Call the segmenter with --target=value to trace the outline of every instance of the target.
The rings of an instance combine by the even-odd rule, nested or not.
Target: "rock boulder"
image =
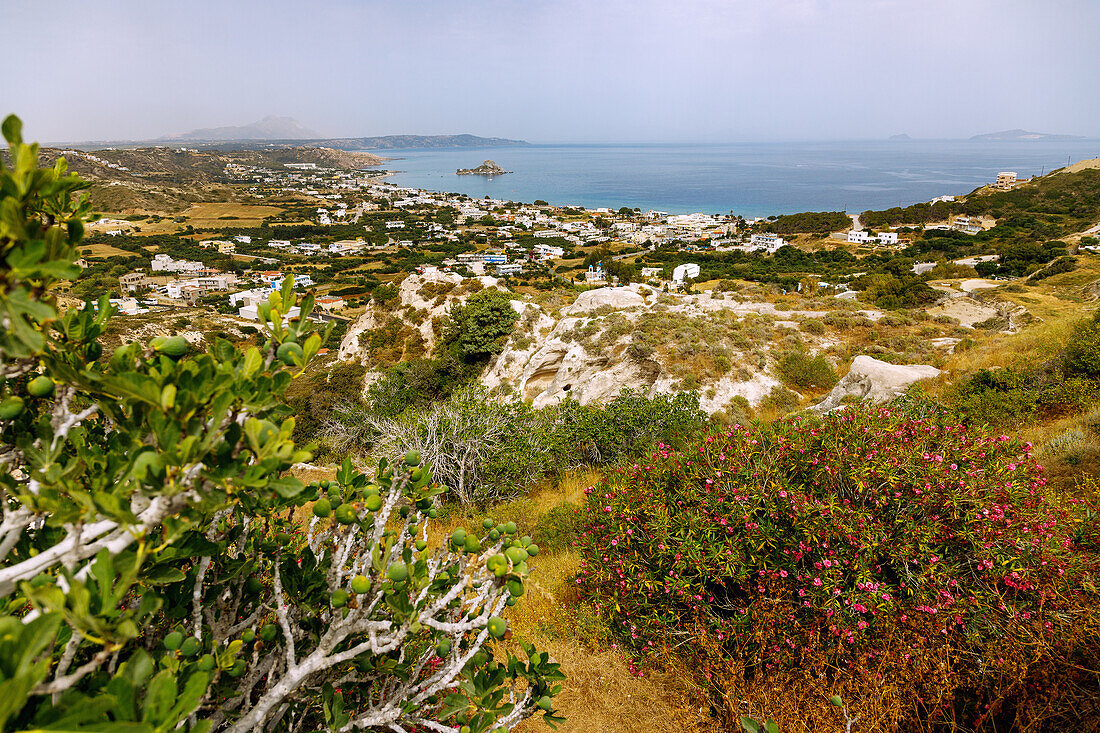
[[[860,355],[855,358],[847,375],[838,383],[824,400],[812,408],[820,412],[827,412],[842,407],[844,398],[850,395],[876,403],[885,401],[901,395],[910,385],[923,379],[933,378],[940,374],[940,369],[926,365],[897,365],[875,359],[866,355]]]

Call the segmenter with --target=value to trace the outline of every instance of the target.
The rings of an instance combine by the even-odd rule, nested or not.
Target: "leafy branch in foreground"
[[[38,146],[22,144],[19,120],[10,116],[2,125],[13,165],[0,168],[0,465],[0,731],[209,731],[424,730],[458,733],[508,729],[538,711],[555,724],[552,702],[562,675],[546,654],[520,642],[498,662],[490,645],[509,636],[501,611],[522,594],[528,559],[539,552],[508,523],[453,537],[441,546],[429,544],[437,485],[415,455],[366,475],[345,463],[334,483],[307,485],[290,475],[291,466],[310,457],[292,442],[294,423],[282,396],[324,342],[308,320],[314,296],[295,297],[290,279],[259,310],[267,341],[244,349],[219,337],[201,354],[180,336],[124,345],[106,358],[98,340],[113,312],[107,299],[59,312],[50,288],[77,273],[72,263],[89,205],[72,197],[86,186],[59,162],[51,169],[37,168]]]

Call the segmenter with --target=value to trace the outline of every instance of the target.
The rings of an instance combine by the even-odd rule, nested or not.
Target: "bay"
[[[705,144],[584,144],[473,148],[387,150],[371,151],[391,159],[382,166],[396,172],[387,180],[402,186],[527,202],[541,199],[553,204],[666,211],[672,213],[734,213],[749,217],[809,211],[860,211],[907,205],[947,194],[959,196],[993,180],[999,171],[1014,170],[1022,177],[1030,177],[1084,158],[1100,157],[1100,140],[1060,141],[877,141]],[[490,158],[512,173],[491,178],[455,175],[456,169],[473,167]]]

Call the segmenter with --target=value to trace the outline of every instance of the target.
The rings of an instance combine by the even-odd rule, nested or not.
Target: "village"
[[[208,239],[199,232],[187,238],[205,254],[192,260],[158,249],[147,266],[120,274],[113,304],[125,315],[219,302],[242,319],[257,320],[256,308],[290,276],[298,289],[317,288],[315,319],[354,319],[357,303],[348,274],[377,277],[377,262],[403,255],[405,273],[440,271],[466,277],[495,277],[511,281],[545,278],[584,288],[620,284],[621,263],[637,263],[632,279],[666,289],[683,289],[700,278],[700,265],[685,261],[671,266],[645,265],[644,256],[655,251],[694,254],[736,252],[771,257],[787,244],[805,244],[770,230],[777,217],[746,218],[733,214],[676,213],[623,209],[553,206],[540,200],[532,204],[399,187],[385,180],[385,171],[343,170],[305,162],[262,167],[228,163],[223,174],[248,202],[295,201],[295,207],[287,212],[287,231],[306,225],[313,236],[298,238],[283,234],[277,221],[260,233],[234,233],[232,224]],[[850,229],[831,232],[812,244],[881,254],[900,251],[911,244],[911,228],[865,228],[852,216]],[[90,225],[90,231],[115,240],[141,241],[141,222],[104,216]],[[946,221],[925,227],[974,234],[993,227],[997,221],[988,217],[953,215]],[[1008,190],[1021,183],[1014,173],[1004,172],[991,185],[991,189]],[[846,283],[820,283],[843,297],[856,297]],[[911,270],[918,275],[934,269],[936,262],[914,262]],[[232,263],[232,268],[205,263],[206,253]],[[954,196],[942,196],[928,203],[954,201]],[[608,256],[591,262],[593,251]],[[328,270],[332,277],[319,277],[318,269]]]

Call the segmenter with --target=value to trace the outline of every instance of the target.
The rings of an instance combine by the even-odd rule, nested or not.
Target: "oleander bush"
[[[1084,513],[1074,501],[1049,502],[1042,469],[1026,443],[949,422],[941,411],[853,408],[818,419],[796,418],[750,429],[734,426],[677,452],[664,446],[649,459],[587,491],[586,526],[579,541],[584,561],[576,584],[632,653],[639,672],[670,654],[688,657],[731,724],[747,709],[766,709],[789,730],[832,727],[820,703],[839,691],[869,729],[1033,729],[1100,718],[1100,604],[1095,582],[1100,556]]]

